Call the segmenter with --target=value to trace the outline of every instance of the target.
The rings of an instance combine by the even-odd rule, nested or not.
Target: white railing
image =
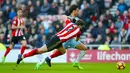
[[[110,45],[108,46],[112,49],[116,48],[117,50],[117,47],[120,51],[122,48],[126,48],[130,49],[130,45]],[[97,48],[101,45],[97,45],[95,44],[93,45],[86,45],[86,47],[87,47],[91,50],[96,47]]]

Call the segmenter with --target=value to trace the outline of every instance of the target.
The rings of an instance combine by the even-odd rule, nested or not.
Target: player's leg
[[[68,48],[69,45],[71,48],[75,48],[79,50],[80,50],[80,52],[77,58],[73,64],[73,67],[77,67],[79,69],[84,69],[80,66],[79,62],[84,56],[86,52],[87,49],[84,44],[79,41],[74,40],[76,39],[72,39],[69,41],[64,43],[63,46],[66,48]]]
[[[7,56],[11,49],[13,49],[14,45],[15,44],[10,44],[8,48],[7,48],[3,57],[2,58],[2,63],[5,63],[6,56]]]
[[[57,36],[53,36],[49,42],[40,48],[36,49],[35,49],[23,55],[23,57],[21,56],[18,57],[17,64],[19,64],[22,59],[28,57],[35,55],[44,53],[50,51],[54,50],[53,49],[61,44],[62,44],[60,40]]]
[[[51,59],[61,55],[65,54],[65,52],[62,52],[56,49],[55,50],[50,56],[47,56]]]
[[[23,56],[21,55],[19,55],[17,60],[17,64],[19,64],[22,59],[33,56],[35,55],[44,53],[48,51],[47,46],[45,45],[40,48],[34,49],[27,53],[23,54]]]
[[[50,65],[51,59],[59,56],[65,54],[66,51],[60,51],[57,49],[55,49],[52,54],[44,59],[38,63],[36,64],[35,69],[38,70],[45,61],[46,60],[47,61],[48,59],[49,63],[49,67]],[[63,44],[67,46],[70,44],[66,43],[67,44]]]
[[[87,48],[85,46],[83,43],[81,43],[77,45],[76,46],[75,48],[80,50],[80,53],[79,53],[77,58],[76,59],[73,63],[73,67],[77,67],[79,69],[84,69],[79,65],[79,61],[83,58],[86,53]]]
[[[58,50],[58,52],[62,53],[63,55],[66,51],[67,50],[62,47],[64,46],[61,46],[57,48]],[[50,57],[46,57],[45,60],[47,63],[50,68],[51,66],[51,58]]]
[[[20,55],[19,53],[18,57],[23,55],[24,52],[27,47],[26,48],[27,44],[26,40],[21,40],[20,42],[22,46],[21,46],[20,50],[21,48]],[[24,63],[23,59],[22,62],[23,63]],[[25,37],[20,37],[23,38]]]
[[[55,51],[49,56],[47,56],[51,59],[59,56],[65,54],[65,52],[61,52],[57,49],[55,49]],[[72,40],[68,40],[67,42],[63,43],[63,47],[65,48],[72,47],[73,49],[73,46],[71,46]]]
[[[42,65],[45,61],[46,58],[46,60],[50,59],[51,61],[51,59],[64,54],[66,52],[63,53],[61,52],[57,49],[55,49],[52,54],[44,59],[43,59],[39,62],[36,64],[35,69],[36,70],[38,70]]]
[[[7,55],[9,54],[10,50],[14,48],[14,46],[18,41],[17,42],[17,37],[12,37],[10,43],[9,47],[7,48],[3,57],[2,58],[2,63],[4,63]]]
[[[27,44],[26,40],[21,40],[21,43],[22,45],[20,49],[21,49],[20,54],[22,55],[27,47],[26,48]]]

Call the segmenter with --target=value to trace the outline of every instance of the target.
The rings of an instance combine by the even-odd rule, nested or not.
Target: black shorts
[[[20,41],[22,40],[26,40],[25,36],[18,36],[16,37],[12,37],[10,43],[12,44],[16,44]]]
[[[62,42],[60,41],[59,36],[58,38],[55,34],[53,37],[52,35],[52,38],[48,41],[46,45],[48,49],[48,51],[50,51],[54,49],[57,49],[62,46]]]

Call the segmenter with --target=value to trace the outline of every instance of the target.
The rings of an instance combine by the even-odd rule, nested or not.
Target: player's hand
[[[24,26],[20,26],[21,29],[24,29],[26,27]]]

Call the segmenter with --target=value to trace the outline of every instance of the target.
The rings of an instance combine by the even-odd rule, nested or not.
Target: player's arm
[[[15,19],[12,23],[12,29],[22,29],[26,27],[24,26],[16,26],[17,22],[16,24],[16,20]]]
[[[26,27],[23,26],[18,26],[12,25],[12,29],[22,29]]]
[[[77,42],[80,38],[81,32],[81,31],[80,31],[77,36],[76,39]]]

